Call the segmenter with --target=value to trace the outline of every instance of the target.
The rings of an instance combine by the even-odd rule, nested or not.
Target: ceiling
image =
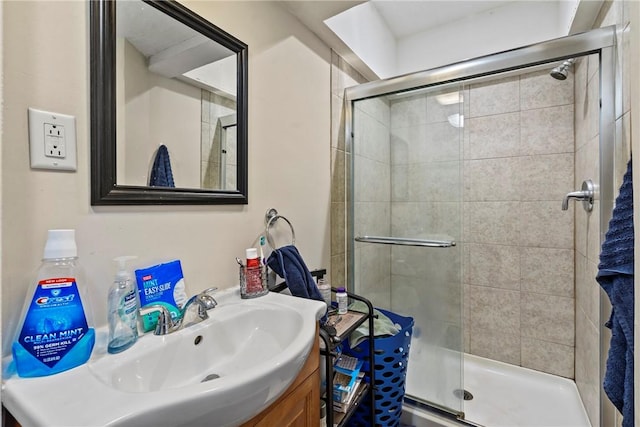
[[[513,48],[591,29],[604,0],[368,0],[282,0],[277,2],[295,16],[328,45],[369,80],[376,80],[388,73],[372,62],[358,44],[369,39],[377,39],[368,43],[372,52],[385,50],[380,42],[395,43],[397,52],[411,44],[419,50],[425,35],[431,34],[439,41],[445,40],[442,35],[448,32],[462,34],[461,44],[474,45],[468,37],[475,32],[478,36],[476,45],[483,46],[491,52],[473,53],[459,60]],[[389,35],[386,41],[379,37],[379,32],[366,32],[367,27],[372,28],[365,14],[346,23],[347,34],[329,28],[329,22],[340,16],[357,16],[356,9],[362,10],[366,5],[375,11]],[[398,65],[397,69],[400,74],[412,71]],[[464,55],[463,49],[459,47],[449,47],[459,54]],[[425,56],[434,56],[434,52],[424,52]],[[391,52],[389,58],[400,54]]]
[[[387,25],[392,34],[398,39],[461,20],[469,16],[490,10],[514,2],[505,0],[497,1],[480,1],[476,0],[458,1],[444,0],[416,1],[370,0],[373,5]]]

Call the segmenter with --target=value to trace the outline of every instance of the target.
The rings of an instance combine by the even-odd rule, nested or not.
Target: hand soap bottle
[[[21,316],[17,336],[12,345],[12,352],[18,375],[22,377],[37,377],[55,374],[83,364],[89,359],[95,342],[95,333],[87,289],[83,274],[78,264],[77,249],[75,241],[75,230],[49,230],[42,263],[38,271],[37,278],[29,288]]]
[[[118,265],[118,269],[108,295],[108,319],[109,331],[107,352],[114,354],[122,352],[132,346],[138,338],[137,321],[138,304],[136,294],[136,290],[132,276],[126,268],[126,262],[137,257],[129,256],[123,256],[113,259]]]

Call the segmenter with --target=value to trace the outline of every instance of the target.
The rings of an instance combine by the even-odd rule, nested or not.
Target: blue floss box
[[[181,264],[179,260],[175,260],[170,262],[156,265],[151,267],[135,270],[139,299],[141,308],[147,307],[151,305],[159,305],[163,306],[170,312],[173,319],[178,317],[187,300],[186,288]],[[157,323],[159,312],[154,311],[141,317],[143,329],[146,332],[154,330]]]

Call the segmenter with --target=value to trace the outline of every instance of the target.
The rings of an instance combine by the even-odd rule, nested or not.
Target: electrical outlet
[[[67,115],[55,113],[29,108],[28,112],[29,120],[29,135],[31,167],[37,169],[70,170],[77,170],[75,117]]]
[[[63,159],[66,157],[66,150],[64,126],[59,124],[44,123],[45,156]]]

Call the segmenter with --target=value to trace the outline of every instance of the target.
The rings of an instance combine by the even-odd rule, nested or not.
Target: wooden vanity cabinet
[[[315,427],[319,425],[320,415],[320,382],[319,359],[319,342],[317,338],[315,343],[308,357],[306,362],[298,376],[284,394],[261,413],[245,423],[241,427]]]

